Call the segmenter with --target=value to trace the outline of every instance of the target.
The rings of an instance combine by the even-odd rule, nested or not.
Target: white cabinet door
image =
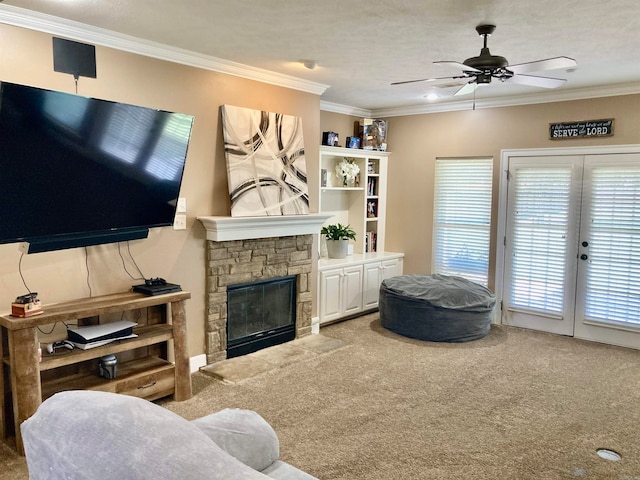
[[[363,307],[362,300],[363,276],[363,271],[362,264],[358,266],[344,268],[343,273],[341,290],[343,295],[343,315],[351,315],[362,311]]]
[[[402,275],[403,271],[403,258],[397,258],[384,261],[381,263],[382,271],[382,275],[380,280],[380,284],[384,280],[392,277]]]
[[[403,267],[403,258],[396,258],[387,260],[368,263],[364,265],[363,310],[374,309],[378,307],[379,293],[379,289],[382,281],[393,276],[402,275]]]
[[[321,281],[320,286],[320,303],[319,307],[320,323],[322,323],[340,318],[342,316],[341,297],[341,282],[343,273],[343,269],[337,269],[320,272],[320,277]]]
[[[382,266],[381,262],[372,262],[364,265],[364,277],[363,300],[363,308],[366,310],[376,308],[378,307],[379,287],[381,282]]]

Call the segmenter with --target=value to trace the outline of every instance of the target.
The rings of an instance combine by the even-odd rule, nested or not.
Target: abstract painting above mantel
[[[302,123],[302,117],[281,114],[227,105],[222,105],[222,112],[228,180],[232,217],[300,215],[309,213],[309,200]]]

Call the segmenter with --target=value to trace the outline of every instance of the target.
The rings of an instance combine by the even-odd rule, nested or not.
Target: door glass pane
[[[585,318],[592,320],[623,322],[633,324],[640,324],[640,167],[618,168],[594,168],[591,172],[591,205],[589,221],[588,248],[588,263],[585,298]]]
[[[514,191],[514,221],[511,241],[512,273],[509,305],[516,308],[558,314],[563,314],[563,308],[567,247],[567,233],[569,226],[570,193],[572,173],[571,168],[522,168],[515,170],[512,180]]]

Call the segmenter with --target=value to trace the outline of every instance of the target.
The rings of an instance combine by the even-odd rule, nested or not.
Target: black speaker
[[[64,73],[72,74],[76,79],[81,76],[92,78],[96,78],[96,69],[95,46],[64,39],[53,37],[53,49],[54,71]]]

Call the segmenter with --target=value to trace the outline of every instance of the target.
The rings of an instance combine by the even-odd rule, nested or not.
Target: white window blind
[[[640,168],[611,168],[594,168],[591,172],[591,205],[589,222],[589,253],[585,308],[585,315],[587,319],[640,324]]]
[[[572,172],[571,167],[539,168],[521,168],[514,170],[510,181],[515,193],[512,208],[514,212],[513,229],[509,236],[512,267],[512,282],[510,306],[520,309],[559,314],[563,314],[565,273],[567,249],[567,234],[570,220],[569,215]]]
[[[433,251],[432,268],[434,273],[460,276],[486,286],[488,282],[488,274],[492,189],[492,174],[493,158],[481,159],[436,159]]]

